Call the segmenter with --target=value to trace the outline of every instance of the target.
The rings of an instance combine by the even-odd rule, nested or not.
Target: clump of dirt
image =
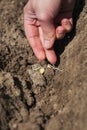
[[[0,37],[1,35],[0,42],[0,130],[87,130],[87,87],[86,76],[87,72],[86,68],[87,64],[87,59],[86,55],[87,51],[86,49],[87,37],[87,2],[84,0],[78,0],[75,10],[74,17],[76,25],[75,30],[72,31],[71,34],[67,34],[63,40],[57,41],[57,45],[55,42],[55,50],[58,56],[58,62],[56,66],[57,67],[49,65],[47,61],[39,62],[35,57],[32,50],[28,44],[24,33],[23,22],[23,8],[27,1],[28,0],[23,0],[19,1],[15,0],[1,0],[0,3]],[[44,68],[44,72],[40,73],[40,68]]]

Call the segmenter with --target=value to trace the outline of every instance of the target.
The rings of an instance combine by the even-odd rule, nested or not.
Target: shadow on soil
[[[82,11],[85,4],[85,0],[77,0],[75,6],[75,8],[73,14],[73,21],[74,25],[73,23],[74,26],[71,32],[67,34],[66,34],[65,38],[61,39],[62,40],[57,40],[55,43],[54,49],[56,54],[58,58],[58,62],[56,63],[57,67],[60,63],[60,55],[64,52],[65,48],[70,42],[72,40],[76,33],[76,24],[79,17],[81,11]]]

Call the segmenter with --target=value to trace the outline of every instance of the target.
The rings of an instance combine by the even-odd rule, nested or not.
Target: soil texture
[[[87,0],[77,0],[77,1],[74,13],[74,20],[75,26],[72,32],[66,35],[64,39],[56,42],[54,47],[56,52],[58,56],[58,63],[54,66],[50,65],[47,61],[39,62],[34,55],[32,50],[29,45],[25,36],[23,24],[23,10],[25,3],[26,5],[27,0],[0,0],[0,130],[87,130],[87,68],[87,10]]]

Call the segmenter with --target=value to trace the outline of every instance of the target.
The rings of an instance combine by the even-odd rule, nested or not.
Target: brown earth
[[[86,56],[87,52],[87,4],[86,0],[77,0],[77,2],[74,13],[74,21],[76,26],[73,31],[69,34],[62,40],[56,42],[55,46],[55,50],[58,56],[58,63],[56,64],[56,68],[52,66],[48,66],[48,61],[39,62],[35,57],[31,49],[28,44],[24,33],[23,22],[23,8],[27,1],[28,0],[0,0],[0,130],[87,130],[87,82],[86,78],[87,70],[86,71],[87,60]],[[43,67],[45,69],[44,74],[40,74],[39,69]]]

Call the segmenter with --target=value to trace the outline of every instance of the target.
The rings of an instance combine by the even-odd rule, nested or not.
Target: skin
[[[68,31],[69,32],[70,32],[73,26],[73,22],[72,17],[73,9],[75,4],[75,0],[43,0],[29,0],[24,8],[24,23],[25,33],[30,45],[33,50],[34,53],[39,60],[43,60],[47,58],[47,59],[51,64],[55,64],[57,60],[57,57],[53,49],[53,46],[56,39],[62,39]]]

